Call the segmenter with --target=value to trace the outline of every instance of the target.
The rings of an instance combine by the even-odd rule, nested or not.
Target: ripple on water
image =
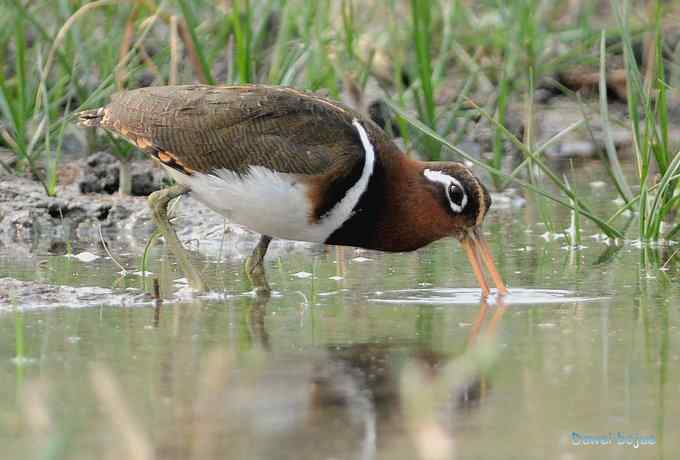
[[[481,290],[474,288],[422,288],[418,289],[394,290],[377,293],[368,301],[376,303],[399,304],[461,305],[478,304],[481,298]],[[576,292],[567,290],[539,289],[512,288],[506,296],[501,298],[504,305],[539,305],[578,302],[591,302],[606,299],[607,296],[580,295]],[[499,303],[499,298],[493,289],[488,299],[489,304]]]

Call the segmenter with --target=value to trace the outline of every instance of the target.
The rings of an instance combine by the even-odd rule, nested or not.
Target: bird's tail
[[[83,126],[90,127],[99,127],[103,119],[105,111],[104,108],[100,108],[96,109],[86,110],[77,114],[79,124]]]

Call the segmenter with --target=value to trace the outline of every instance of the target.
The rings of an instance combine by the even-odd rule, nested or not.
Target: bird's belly
[[[261,234],[283,239],[316,242],[324,242],[335,229],[326,225],[309,222],[311,211],[307,196],[306,186],[293,175],[278,173],[262,167],[252,167],[248,175],[240,175],[228,170],[220,170],[210,174],[195,173],[190,176],[171,168],[166,168],[175,180],[190,187],[192,196],[216,212],[224,216],[232,222],[246,227]]]

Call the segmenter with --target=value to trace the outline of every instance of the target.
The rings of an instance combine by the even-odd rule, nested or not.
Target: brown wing
[[[354,118],[360,119],[372,142],[390,142],[379,127],[356,112],[336,102],[290,88],[255,85],[214,87],[201,85],[181,86],[150,87],[116,94],[109,105],[96,113],[100,119],[97,125],[116,131],[167,163],[174,163],[189,171],[208,172],[215,169],[223,168],[242,173],[250,166],[263,166],[279,172],[312,175],[324,174],[333,170],[352,170],[354,165],[363,162],[364,154],[358,134],[352,124]]]

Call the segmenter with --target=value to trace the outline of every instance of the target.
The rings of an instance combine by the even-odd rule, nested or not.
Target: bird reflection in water
[[[506,309],[503,304],[490,306],[483,300],[469,330],[464,351],[456,356],[435,350],[428,344],[409,342],[346,343],[326,345],[320,354],[315,354],[304,373],[308,391],[305,403],[296,407],[307,415],[292,418],[297,420],[275,444],[286,450],[285,445],[294,446],[301,458],[305,458],[306,447],[324,457],[355,451],[360,458],[374,458],[380,452],[395,452],[399,458],[451,458],[455,453],[456,431],[467,416],[485,400],[490,391],[489,372],[496,360],[498,349],[495,345],[498,325]],[[271,342],[265,326],[266,300],[259,299],[252,303],[249,314],[249,331],[264,350],[271,350]]]

